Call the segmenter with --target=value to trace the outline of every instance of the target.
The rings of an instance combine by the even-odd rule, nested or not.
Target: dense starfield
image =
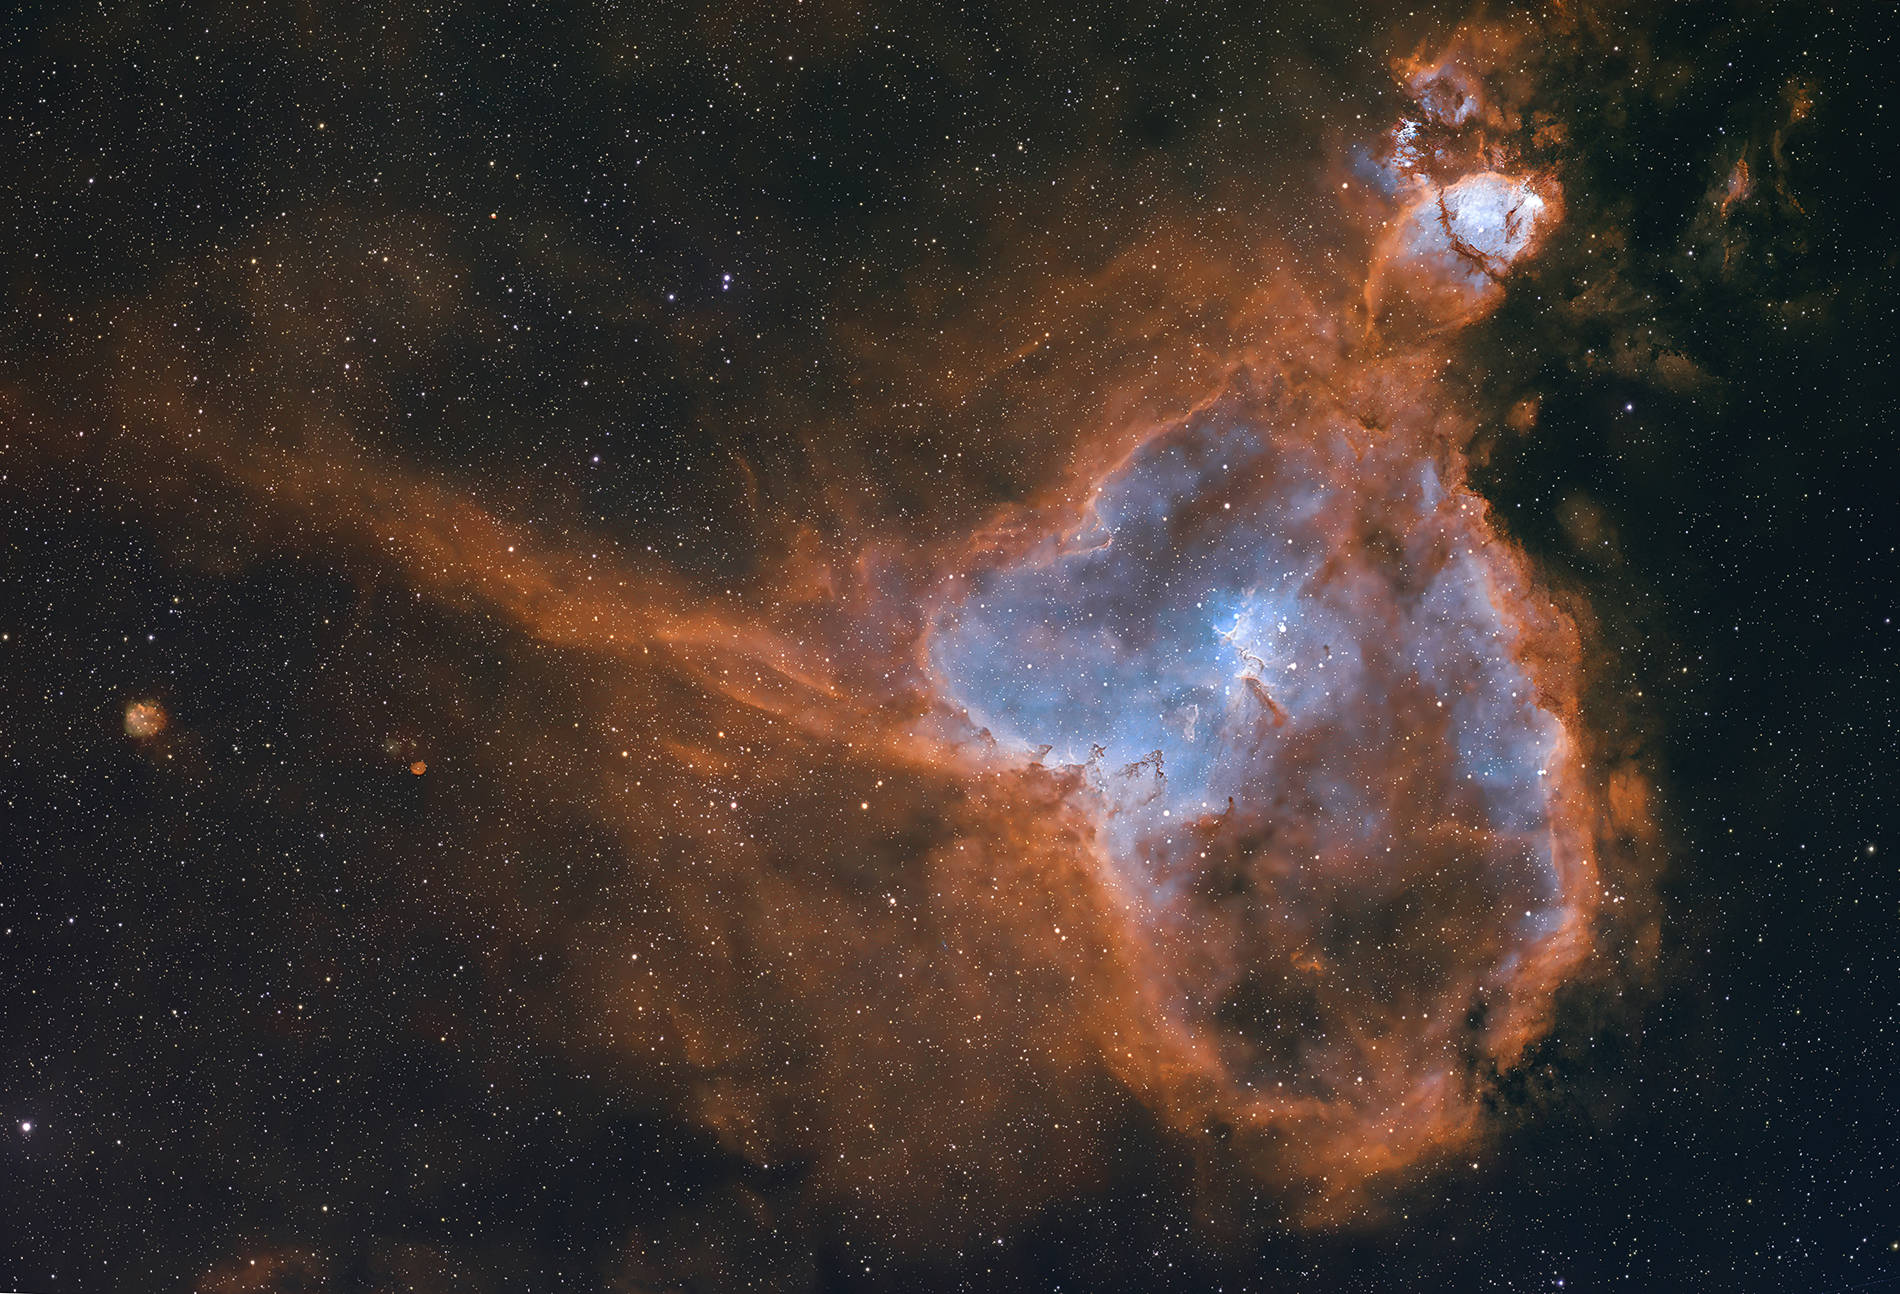
[[[928,6],[742,2],[723,6],[31,5],[8,22],[0,75],[0,1287],[26,1292],[853,1291],[1900,1291],[1900,854],[1894,853],[1896,516],[1892,16],[1872,4]]]

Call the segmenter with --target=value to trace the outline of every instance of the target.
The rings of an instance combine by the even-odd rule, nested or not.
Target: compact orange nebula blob
[[[124,729],[128,736],[141,740],[153,738],[162,732],[168,724],[168,716],[161,704],[151,700],[138,700],[127,705],[124,715]]]

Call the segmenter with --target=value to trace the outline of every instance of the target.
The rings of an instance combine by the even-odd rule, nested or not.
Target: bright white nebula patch
[[[1466,323],[1494,309],[1504,296],[1503,280],[1517,262],[1531,252],[1557,215],[1551,199],[1530,179],[1484,170],[1444,187],[1426,183],[1384,240],[1376,257],[1367,299],[1376,317],[1408,312],[1426,323],[1438,325]]]

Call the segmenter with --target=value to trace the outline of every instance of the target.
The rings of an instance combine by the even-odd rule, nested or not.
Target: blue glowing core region
[[[1542,902],[1556,897],[1549,837],[1549,763],[1562,735],[1555,718],[1539,707],[1529,671],[1514,655],[1515,637],[1475,500],[1450,494],[1418,454],[1359,443],[1338,429],[1288,431],[1252,401],[1234,400],[1145,443],[1101,482],[1080,524],[1003,564],[972,573],[964,596],[935,627],[930,656],[948,695],[1014,759],[1082,767],[1102,797],[1110,852],[1163,894],[1199,820],[1234,814],[1272,826],[1273,847],[1289,858],[1372,857],[1422,834],[1466,829],[1494,867],[1510,875],[1514,897]]]

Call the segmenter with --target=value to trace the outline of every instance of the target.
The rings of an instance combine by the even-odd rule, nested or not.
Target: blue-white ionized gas
[[[1207,411],[1146,441],[1101,480],[1078,523],[974,577],[933,638],[932,657],[949,693],[998,744],[999,757],[1079,768],[1098,803],[1107,850],[1124,884],[1163,907],[1188,900],[1216,857],[1251,888],[1274,887],[1281,902],[1303,907],[1343,872],[1373,897],[1413,877],[1420,858],[1456,853],[1456,884],[1481,887],[1516,938],[1534,939],[1552,926],[1561,897],[1552,855],[1551,768],[1563,731],[1540,703],[1511,611],[1510,571],[1487,559],[1491,538],[1474,497],[1444,489],[1431,459],[1375,429],[1313,420],[1273,391],[1245,382]]]

